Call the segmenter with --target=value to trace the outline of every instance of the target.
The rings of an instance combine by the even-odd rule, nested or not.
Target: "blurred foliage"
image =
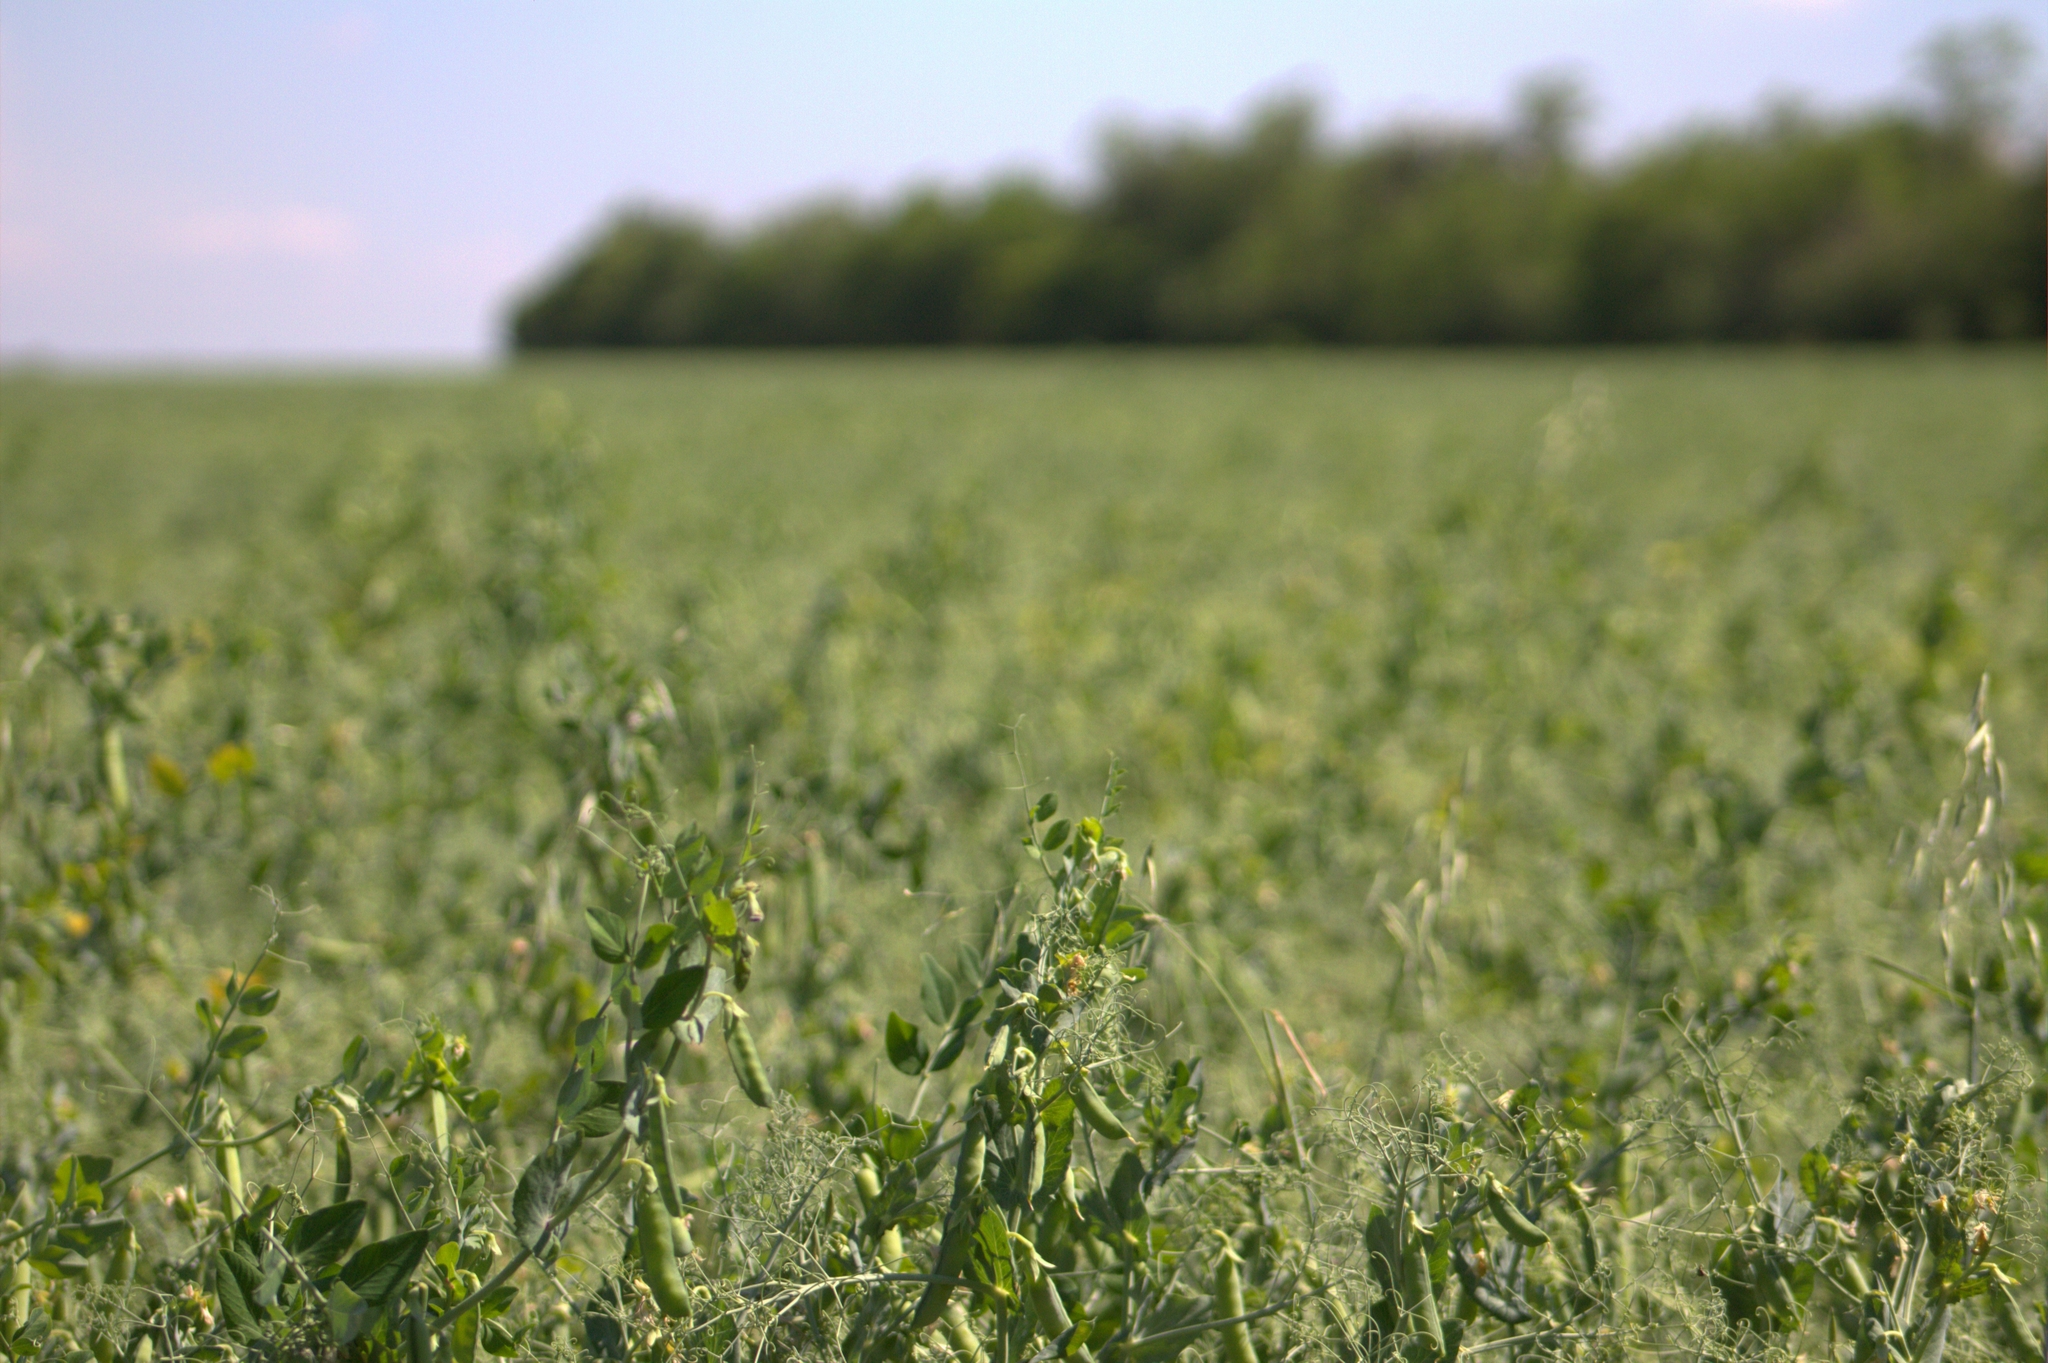
[[[1104,140],[1097,183],[1076,197],[1018,178],[963,195],[921,190],[884,209],[821,202],[737,236],[661,210],[627,210],[515,306],[510,329],[515,348],[1116,343],[1498,344],[1734,340],[2003,339],[2044,334],[2043,157],[2010,133],[2024,50],[2007,27],[1941,34],[1923,53],[1931,104],[1828,119],[1782,101],[1745,126],[1689,128],[1607,166],[1586,162],[1573,139],[1587,101],[1568,81],[1533,81],[1508,129],[1402,128],[1345,145],[1323,136],[1314,104],[1294,99],[1267,106],[1232,136],[1115,129]]]
[[[1448,1359],[1463,1353],[1978,1360],[2038,1340],[2048,892],[2048,408],[2032,353],[1415,357],[802,358],[558,364],[446,379],[91,380],[8,374],[0,418],[0,1170],[6,1347],[40,1358],[540,1356],[987,1357]],[[628,1153],[653,1164],[656,1111],[686,1215],[681,1316],[658,1296]],[[933,1276],[966,1284],[917,1329]],[[1082,1068],[1111,1120],[1078,1119]],[[762,1070],[726,1032],[737,999]],[[961,1171],[972,1129],[987,1138],[978,1182]]]

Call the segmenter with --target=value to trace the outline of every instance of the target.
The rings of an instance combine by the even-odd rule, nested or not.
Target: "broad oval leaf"
[[[664,973],[652,986],[641,1006],[641,1026],[650,1032],[663,1029],[680,1020],[694,1005],[706,979],[707,969],[702,963]]]
[[[923,1074],[929,1055],[928,1048],[921,1038],[916,1026],[893,1011],[888,1016],[885,1033],[885,1046],[889,1061],[899,1072],[912,1076]]]
[[[267,1041],[268,1036],[267,1029],[257,1024],[241,1024],[232,1028],[221,1037],[217,1050],[220,1059],[237,1059],[252,1053],[262,1047]]]
[[[616,915],[598,908],[586,908],[584,912],[586,924],[590,934],[593,952],[604,962],[616,964],[625,961],[627,933],[623,923]]]
[[[274,987],[261,987],[253,989],[244,989],[238,1000],[237,1010],[248,1017],[265,1017],[274,1010],[280,998],[280,991]]]
[[[386,1305],[400,1294],[423,1256],[428,1243],[435,1233],[433,1229],[420,1229],[368,1245],[352,1255],[340,1273],[341,1281],[367,1304],[376,1307]]]
[[[331,1205],[300,1216],[289,1224],[283,1238],[284,1245],[310,1277],[317,1277],[326,1269],[339,1261],[353,1244],[365,1219],[368,1204],[362,1200],[350,1200]]]

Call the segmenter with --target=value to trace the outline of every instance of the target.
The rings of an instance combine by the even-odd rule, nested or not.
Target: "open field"
[[[1250,1305],[1310,1299],[1304,1245],[1347,1308],[1274,1307],[1251,1343],[1264,1357],[1457,1353],[1368,1262],[1403,1198],[1430,1224],[1435,1296],[1472,1342],[1546,1356],[1659,1348],[1705,1357],[1862,1348],[1842,1260],[1862,1254],[1921,1363],[1938,1313],[1954,1358],[1998,1353],[1990,1264],[2039,1297],[2036,1160],[2048,998],[2030,925],[2048,914],[2048,399],[2036,350],[1436,354],[1254,353],[702,357],[524,364],[477,377],[0,378],[0,1173],[21,1225],[59,1224],[58,1160],[77,1150],[141,1158],[184,1121],[286,1122],[248,1157],[251,1184],[332,1180],[331,1093],[292,1105],[362,1033],[369,1057],[344,1085],[370,1240],[432,1223],[525,1240],[503,1211],[513,1180],[566,1114],[564,1074],[634,1079],[632,971],[593,959],[584,906],[667,914],[699,951],[643,960],[644,979],[753,960],[744,1006],[779,1089],[828,1119],[964,1102],[986,1032],[958,1068],[921,1079],[885,1054],[892,1010],[939,1047],[980,963],[993,1016],[1023,916],[1046,894],[1045,932],[1136,975],[1064,976],[1073,1041],[1132,1091],[1166,1082],[1161,1111],[1125,1110],[1159,1163],[1178,1147],[1172,1057],[1205,1058],[1196,1192],[1158,1194],[1146,1269],[1072,1294],[1111,1354],[1223,1300],[1213,1228],[1237,1233]],[[743,1233],[745,1198],[790,1199],[787,1163],[844,1124],[753,1121],[718,1039],[670,1055],[678,1160],[695,1171],[707,1301],[780,1351],[832,1352],[751,1324],[717,1284],[799,1272]],[[1526,1268],[1534,1327],[1467,1281],[1480,1154],[1560,1231],[1606,1246],[1610,1267]],[[214,1178],[196,1150],[137,1173],[131,1213],[157,1285],[218,1295],[246,1203],[174,1216],[163,1195]],[[1154,915],[1124,944],[1059,916],[1116,869],[1076,842],[1049,883],[1022,841],[1028,803],[1055,790],[1065,819],[1094,808],[1115,754],[1129,901]],[[589,1328],[617,1238],[583,1225],[556,1286],[526,1276],[507,1349],[667,1350]],[[129,1359],[143,1317],[160,1353],[214,1337],[95,1287],[110,1269],[83,1251],[85,1278],[29,1277],[47,1351],[105,1336]],[[1988,1075],[1981,1130],[1896,1122],[1836,1128],[1867,1078],[1911,1086]],[[1887,1221],[1882,1154],[1907,1136],[1958,1161],[1914,1176],[1996,1194],[1968,1222]],[[236,983],[210,972],[258,961],[281,995],[259,1051],[219,1060]],[[619,849],[696,822],[729,857],[701,886]],[[1774,1179],[1837,1131],[1803,1204],[1846,1226],[1794,1244]],[[1296,1224],[1318,1169],[1360,1197],[1355,1235]],[[1215,1211],[1235,1159],[1271,1184],[1273,1233]],[[1020,1214],[1066,1273],[1097,1251],[1027,1194]],[[970,1326],[1017,1363],[1042,1343],[985,1293]],[[848,1185],[811,1247],[880,1244]],[[357,1351],[402,1348],[397,1295],[353,1321]],[[910,1348],[897,1324],[828,1331],[848,1355]],[[281,1349],[291,1310],[274,1303],[236,1347]],[[1396,1129],[1442,1186],[1388,1174]],[[1968,721],[1987,671],[1998,768]],[[1973,1247],[1916,1280],[1897,1265],[1954,1243]],[[1527,1083],[1517,1126],[1484,1096]],[[766,918],[720,928],[752,887]],[[432,1301],[461,1298],[454,1252]],[[906,1219],[912,1258],[941,1231]],[[1227,1329],[1174,1343],[1234,1350]],[[477,1150],[476,1192],[450,1171]]]

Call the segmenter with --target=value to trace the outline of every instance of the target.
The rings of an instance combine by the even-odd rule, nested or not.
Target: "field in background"
[[[175,1081],[192,999],[216,964],[255,958],[276,897],[285,907],[274,1038],[239,1081],[254,1104],[287,1075],[328,1066],[352,1032],[402,1060],[410,1017],[468,1035],[512,1131],[546,1125],[572,1030],[602,986],[580,942],[579,801],[611,791],[731,838],[753,810],[769,827],[756,1028],[784,1086],[831,1112],[905,1100],[914,1083],[883,1064],[882,1018],[914,1009],[918,955],[974,941],[1025,866],[1020,779],[1086,807],[1115,759],[1128,773],[1119,818],[1147,902],[1173,926],[1149,947],[1148,1013],[1208,1059],[1216,1107],[1258,1108],[1261,1065],[1228,1005],[1282,1010],[1325,1080],[1411,1085],[1448,1046],[1510,1076],[1548,1074],[1624,1098],[1659,1042],[1640,1014],[1661,1002],[1797,1020],[1812,1074],[1774,1099],[1772,1140],[1797,1153],[1866,1074],[1956,1065],[1957,1032],[1923,988],[1871,964],[1872,953],[1939,975],[1942,946],[1898,854],[1955,791],[1977,678],[1987,670],[2006,783],[2000,826],[2026,916],[2048,907],[2048,397],[2035,351],[1097,355],[700,358],[522,364],[482,376],[0,379],[0,913],[5,913],[5,1171],[11,1190],[80,1138],[113,1154],[141,1141],[131,1084]],[[88,696],[53,661],[93,609],[117,610],[140,676],[123,730],[139,840],[92,852],[105,769]],[[731,1091],[722,1060],[683,1071],[700,1098]]]

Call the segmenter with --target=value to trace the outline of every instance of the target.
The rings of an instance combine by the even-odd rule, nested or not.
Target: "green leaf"
[[[953,980],[931,954],[925,953],[922,957],[921,1003],[929,1020],[936,1026],[945,1027],[954,1012],[956,993]]]
[[[514,1233],[524,1245],[533,1247],[555,1209],[568,1180],[568,1173],[584,1138],[573,1129],[563,1133],[529,1163],[519,1180],[512,1199],[512,1223]]]
[[[283,1243],[309,1276],[316,1277],[327,1268],[338,1262],[353,1244],[365,1219],[368,1204],[362,1200],[350,1200],[331,1205],[298,1217],[289,1224],[283,1237]]]
[[[1051,818],[1057,811],[1059,802],[1056,794],[1049,792],[1040,798],[1034,807],[1032,813],[1034,821],[1041,822]]]
[[[984,1206],[968,1249],[967,1276],[979,1286],[992,1292],[1000,1290],[1014,1298],[1015,1270],[1012,1258],[1008,1226],[1001,1212],[993,1206]]]
[[[52,1197],[60,1206],[99,1207],[104,1205],[100,1183],[111,1173],[113,1165],[110,1157],[83,1155],[71,1155],[59,1162],[52,1176]]]
[[[667,922],[658,922],[648,928],[634,957],[635,968],[644,969],[650,967],[658,960],[675,934],[674,924]]]
[[[1042,1205],[1056,1198],[1071,1159],[1075,1127],[1075,1103],[1060,1080],[1049,1088],[1039,1110],[1039,1118],[1045,1130],[1046,1142],[1044,1168],[1039,1199]]]
[[[893,1011],[889,1014],[885,1031],[885,1047],[890,1062],[899,1072],[913,1076],[923,1073],[929,1057],[928,1048],[919,1035],[919,1028]]]
[[[627,930],[622,920],[616,915],[598,908],[586,908],[584,912],[586,924],[590,934],[593,952],[603,961],[615,964],[623,962],[626,956]]]
[[[1071,832],[1071,823],[1064,819],[1056,822],[1044,831],[1040,839],[1042,849],[1048,853],[1058,851],[1066,842]]]
[[[356,1034],[345,1048],[341,1065],[340,1082],[344,1084],[352,1084],[362,1065],[367,1053],[367,1043],[364,1035]]]
[[[238,1000],[238,1010],[246,1016],[259,1017],[267,1016],[276,1008],[281,993],[276,987],[262,987],[254,989],[244,989]]]
[[[458,1099],[458,1103],[466,1117],[473,1123],[481,1123],[499,1107],[502,1095],[496,1089],[480,1089],[466,1099]]]
[[[356,1252],[341,1270],[340,1280],[372,1308],[386,1305],[401,1293],[435,1232],[431,1229],[420,1229],[371,1244]]]
[[[738,929],[737,919],[732,904],[717,895],[707,895],[700,901],[706,931],[715,939],[728,940],[736,936]]]
[[[566,1122],[567,1126],[587,1138],[599,1138],[615,1132],[622,1123],[622,1105],[627,1086],[624,1081],[607,1080],[595,1083],[586,1099],[586,1106],[572,1119]]]
[[[670,971],[661,976],[650,989],[641,1006],[641,1026],[649,1032],[665,1029],[682,1018],[695,1003],[706,979],[707,967],[701,963]]]
[[[116,1215],[89,1219],[85,1221],[61,1226],[52,1234],[53,1242],[88,1258],[110,1245],[128,1230],[130,1224],[125,1217]]]
[[[225,1060],[238,1059],[260,1049],[267,1041],[268,1036],[267,1029],[257,1024],[241,1024],[232,1028],[221,1037],[217,1051],[218,1056]]]

